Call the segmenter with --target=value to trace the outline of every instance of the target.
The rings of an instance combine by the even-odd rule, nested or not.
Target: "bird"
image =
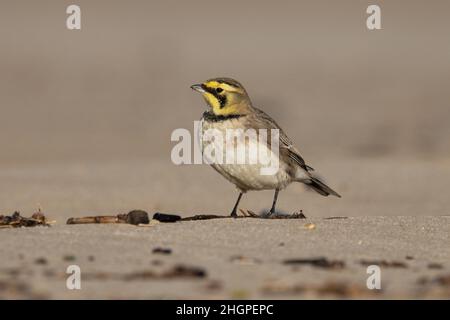
[[[277,123],[265,112],[253,106],[247,91],[241,83],[231,78],[223,77],[218,77],[190,86],[195,91],[201,93],[208,107],[200,121],[200,137],[208,130],[214,130],[225,135],[228,129],[246,130],[251,129],[258,130],[265,129],[269,130],[278,129],[278,169],[275,174],[267,175],[261,175],[261,164],[237,163],[232,163],[217,161],[209,163],[215,170],[237,187],[239,194],[231,212],[231,217],[237,217],[237,210],[242,197],[247,191],[275,190],[271,208],[265,216],[269,217],[275,214],[277,201],[279,192],[293,182],[303,183],[323,196],[332,195],[341,198],[339,194],[323,182],[315,173],[313,168],[306,164],[299,151]],[[262,149],[272,151],[270,139],[258,139],[255,143]],[[200,145],[202,152],[212,143],[218,144],[210,140],[202,139]],[[247,146],[252,142],[245,140],[233,140],[234,144],[243,143]],[[224,147],[219,151],[225,153],[230,152],[230,148]]]

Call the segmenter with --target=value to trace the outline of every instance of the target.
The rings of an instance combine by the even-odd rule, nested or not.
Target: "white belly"
[[[272,175],[261,175],[260,171],[261,167],[257,165],[248,165],[214,164],[211,166],[215,169],[231,182],[234,183],[237,187],[243,191],[253,190],[276,189],[283,189],[292,181],[286,171],[280,168],[276,174]]]
[[[286,171],[283,163],[279,161],[278,153],[270,151],[265,142],[261,143],[256,140],[242,140],[236,139],[227,140],[225,132],[226,128],[221,127],[219,131],[223,133],[223,139],[210,139],[206,141],[207,135],[203,136],[202,147],[203,158],[205,162],[209,164],[231,182],[243,191],[252,190],[275,189],[282,189],[291,182],[291,178]]]

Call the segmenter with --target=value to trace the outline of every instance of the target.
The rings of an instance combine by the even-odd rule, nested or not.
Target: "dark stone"
[[[161,213],[156,213],[153,215],[153,219],[157,220],[164,223],[170,223],[179,221],[182,218],[178,215],[169,214]]]
[[[163,254],[168,255],[172,253],[172,249],[168,248],[164,248],[158,247],[153,249],[152,253],[157,254]]]
[[[127,214],[126,222],[130,224],[136,225],[143,224],[148,224],[149,222],[149,220],[148,213],[142,210],[133,210]]]
[[[40,257],[39,259],[38,257],[35,261],[35,264],[42,265],[46,265],[48,262],[46,258],[42,257]]]

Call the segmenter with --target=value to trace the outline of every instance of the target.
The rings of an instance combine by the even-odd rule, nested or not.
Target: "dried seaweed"
[[[408,268],[408,265],[405,263],[400,261],[396,261],[376,260],[366,260],[362,259],[364,260],[360,260],[360,264],[364,266],[371,265],[375,265],[386,268]]]
[[[21,216],[19,212],[15,212],[10,216],[0,215],[0,228],[12,228],[25,227],[46,226],[50,226],[50,222],[47,221],[45,216],[40,210],[33,214],[31,218]]]
[[[164,223],[171,223],[179,221],[197,221],[201,220],[222,219],[231,219],[248,218],[271,219],[304,219],[306,218],[302,211],[296,212],[290,215],[288,214],[282,214],[276,213],[270,214],[263,214],[259,215],[250,210],[239,209],[241,215],[236,217],[220,215],[206,214],[201,214],[182,218],[180,215],[161,213],[158,212],[153,215],[153,219],[157,220]]]

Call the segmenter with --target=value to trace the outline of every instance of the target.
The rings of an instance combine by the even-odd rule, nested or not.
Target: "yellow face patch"
[[[206,92],[202,94],[209,105],[210,105],[214,114],[219,115],[224,115],[224,116],[238,113],[238,108],[236,104],[231,104],[227,103],[223,106],[222,107],[221,103],[217,97],[212,94],[208,92]]]
[[[242,100],[244,92],[243,89],[233,86],[227,83],[216,81],[218,80],[211,80],[203,83],[202,85],[203,89],[202,94],[204,98],[208,104],[211,108],[214,114],[219,115],[227,116],[228,115],[239,114],[241,108],[239,105]]]
[[[203,93],[203,96],[207,102],[212,108],[213,110],[220,109],[220,101],[212,94],[208,92],[204,92],[206,93]]]

